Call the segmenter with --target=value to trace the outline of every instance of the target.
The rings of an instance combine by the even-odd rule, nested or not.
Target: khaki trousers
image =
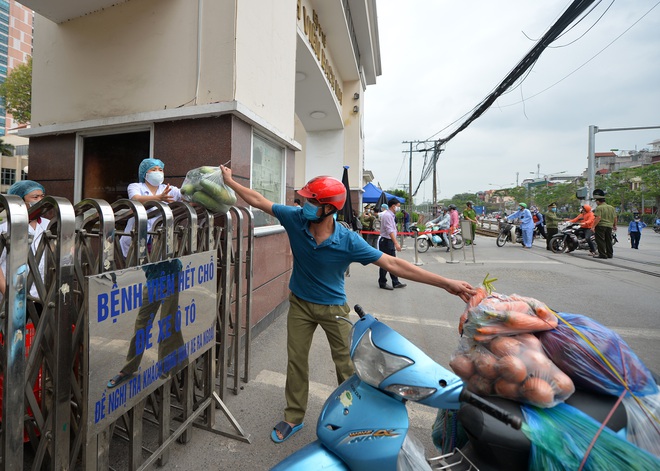
[[[335,365],[338,384],[342,383],[352,375],[354,371],[349,352],[348,337],[352,326],[347,322],[337,319],[336,316],[347,318],[350,310],[347,304],[341,305],[321,305],[305,301],[290,293],[289,299],[290,303],[287,322],[287,352],[288,358],[285,394],[287,405],[285,412],[285,421],[295,424],[299,424],[303,421],[307,406],[309,389],[309,352],[315,330],[320,325],[325,332],[330,346],[332,358]]]

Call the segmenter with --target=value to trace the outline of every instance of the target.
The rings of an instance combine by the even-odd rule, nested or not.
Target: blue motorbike
[[[459,409],[462,403],[470,404],[472,409],[484,412],[501,424],[507,423],[517,430],[523,425],[520,416],[509,412],[468,391],[459,377],[434,361],[404,337],[372,316],[364,313],[360,306],[354,306],[360,319],[354,323],[350,340],[350,354],[357,373],[340,385],[326,401],[317,424],[318,440],[306,446],[275,466],[272,470],[313,470],[394,471],[431,469],[420,442],[409,433],[409,420],[405,402],[413,401],[440,409]]]

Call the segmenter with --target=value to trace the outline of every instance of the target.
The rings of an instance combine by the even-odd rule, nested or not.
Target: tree
[[[29,123],[31,119],[31,96],[32,74],[32,58],[30,57],[27,62],[14,68],[7,77],[4,83],[0,84],[0,97],[4,100],[7,111],[12,114],[13,118],[17,123],[24,124]]]
[[[6,143],[1,139],[0,140],[0,154],[3,156],[12,156],[13,154],[14,146],[10,144]]]

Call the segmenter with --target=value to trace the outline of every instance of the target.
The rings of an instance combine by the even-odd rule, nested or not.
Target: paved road
[[[596,261],[582,252],[571,254],[553,254],[537,241],[532,251],[509,245],[498,249],[493,238],[478,237],[474,252],[476,263],[472,263],[471,246],[456,254],[457,264],[447,263],[449,256],[443,249],[432,249],[418,258],[428,270],[477,284],[488,274],[497,277],[496,291],[507,294],[516,293],[537,298],[558,311],[585,314],[618,331],[650,368],[660,372],[660,356],[658,352],[660,331],[660,236],[647,229],[643,234],[639,250],[631,250],[624,233],[620,233],[621,243],[615,247],[615,259]],[[285,321],[284,315],[253,341],[252,377],[238,396],[228,395],[226,404],[244,430],[251,435],[251,445],[195,429],[189,445],[174,444],[168,465],[164,469],[191,470],[266,470],[294,451],[315,439],[315,424],[324,401],[335,386],[334,368],[323,332],[318,330],[312,348],[310,401],[305,428],[284,444],[276,445],[268,438],[273,425],[282,418],[286,358],[285,345]],[[458,341],[457,320],[464,307],[463,302],[441,290],[411,283],[406,289],[391,291],[377,289],[377,267],[353,265],[346,285],[350,305],[359,304],[402,333],[439,362],[446,365]],[[427,453],[431,456],[430,428],[436,413],[433,409],[412,404],[410,408],[414,434],[427,445]],[[113,444],[113,460],[119,469],[126,454],[116,440]],[[400,257],[414,261],[413,244],[410,239]],[[231,433],[223,414],[218,410],[218,424]]]

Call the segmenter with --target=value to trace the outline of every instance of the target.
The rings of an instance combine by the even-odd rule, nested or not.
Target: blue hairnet
[[[10,187],[7,193],[10,195],[15,195],[24,198],[28,194],[36,190],[40,190],[45,193],[45,188],[40,184],[34,181],[30,180],[23,180],[15,183]]]
[[[152,168],[157,166],[162,168],[166,165],[159,159],[148,158],[143,160],[140,164],[138,174],[138,178],[139,182],[145,182],[145,176],[148,170]]]

